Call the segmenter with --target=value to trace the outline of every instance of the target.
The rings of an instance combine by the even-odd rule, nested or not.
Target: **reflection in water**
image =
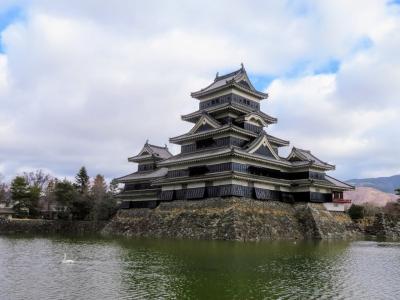
[[[0,299],[174,299],[361,299],[398,299],[400,295],[399,281],[400,269],[400,244],[394,243],[360,242],[323,242],[317,243],[307,242],[294,244],[290,242],[250,243],[203,241],[137,240],[71,239],[57,237],[51,238],[22,238],[0,237]],[[60,264],[64,252],[78,263],[71,265]]]

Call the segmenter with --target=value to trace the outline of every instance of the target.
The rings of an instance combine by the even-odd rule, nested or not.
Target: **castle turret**
[[[167,147],[168,146],[162,147],[150,144],[146,141],[145,145],[137,155],[128,158],[129,163],[130,162],[138,163],[138,168],[136,172],[130,174],[116,179],[120,183],[124,183],[124,189],[118,196],[122,201],[122,208],[141,207],[155,207],[160,193],[160,186],[153,184],[155,180],[166,176],[168,169],[164,167],[160,168],[158,167],[158,163],[172,156]]]

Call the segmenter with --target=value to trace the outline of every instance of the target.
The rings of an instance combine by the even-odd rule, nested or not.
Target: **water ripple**
[[[336,242],[326,243],[252,243],[146,240],[114,240],[50,238],[24,238],[0,237],[0,299],[185,299],[400,299],[400,243],[361,241],[349,243]],[[70,265],[60,263],[64,253],[77,262]]]

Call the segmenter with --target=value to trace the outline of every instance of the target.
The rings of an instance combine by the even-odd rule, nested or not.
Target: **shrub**
[[[349,208],[348,213],[352,220],[358,220],[363,218],[364,216],[364,207],[360,205],[356,205],[354,204]]]

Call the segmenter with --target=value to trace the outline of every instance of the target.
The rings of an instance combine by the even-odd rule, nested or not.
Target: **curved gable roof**
[[[202,89],[198,91],[190,93],[193,98],[199,98],[205,95],[210,93],[215,92],[229,86],[234,86],[241,90],[249,92],[260,99],[264,99],[268,97],[268,94],[259,91],[255,89],[251,82],[242,63],[240,69],[224,75],[220,76],[217,74],[215,78],[213,83]]]
[[[305,161],[310,162],[315,165],[324,168],[328,170],[332,170],[335,169],[335,166],[327,163],[321,160],[312,154],[311,151],[297,148],[295,147],[294,146],[291,152],[287,158],[287,160],[292,162],[299,161]]]
[[[210,127],[210,129],[216,129],[221,127],[222,125],[216,120],[207,114],[205,113],[204,112],[198,121],[197,121],[195,125],[189,132],[189,134],[193,134],[199,131],[202,131],[201,128],[208,124]]]
[[[262,132],[257,138],[246,147],[246,152],[251,153],[257,153],[262,155],[267,153],[271,155],[277,160],[280,160],[280,158],[273,148],[268,140],[268,135],[264,132]],[[266,148],[262,150],[261,151],[262,148]]]
[[[167,146],[166,145],[163,147],[155,145],[150,144],[146,141],[145,145],[143,147],[139,153],[135,156],[128,158],[128,161],[133,162],[138,162],[144,160],[153,158],[160,159],[166,159],[171,157],[172,155],[169,151]]]

